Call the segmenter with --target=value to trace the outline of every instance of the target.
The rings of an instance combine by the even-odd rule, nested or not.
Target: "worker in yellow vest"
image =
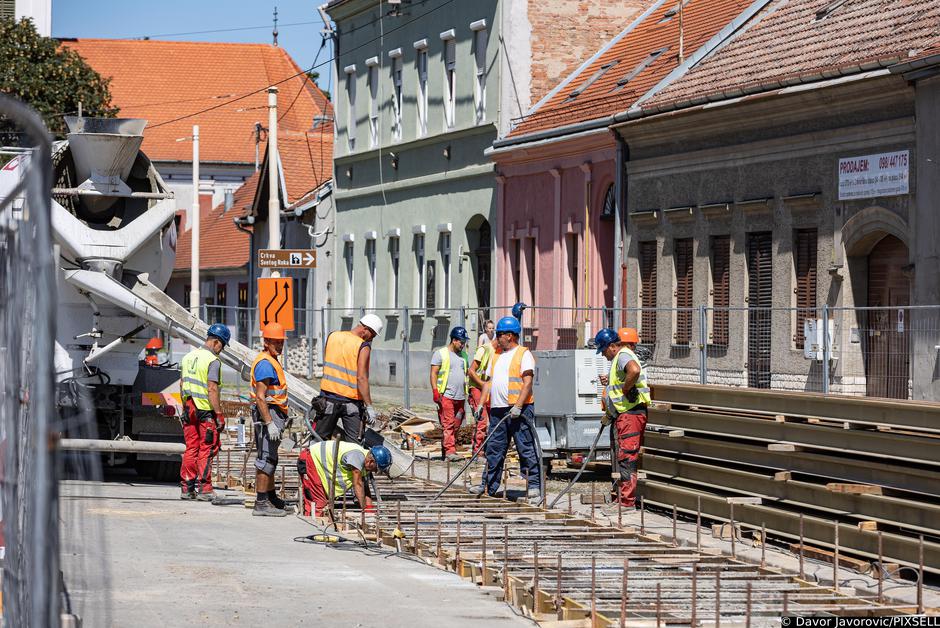
[[[434,402],[437,406],[439,419],[443,434],[442,443],[442,457],[448,461],[461,460],[456,450],[456,438],[465,414],[465,405],[469,387],[468,378],[469,358],[465,349],[469,336],[466,329],[461,326],[456,326],[450,331],[450,344],[433,352],[430,369],[430,380]]]
[[[369,382],[369,374],[372,342],[383,329],[382,320],[374,314],[366,314],[351,331],[333,331],[327,338],[324,351],[323,374],[321,380],[321,395],[312,403],[317,414],[315,430],[322,440],[330,440],[335,432],[340,427],[343,440],[350,442],[362,442],[366,427],[373,427],[377,421],[377,414],[373,406]]]
[[[527,479],[527,498],[532,499],[541,499],[540,463],[534,428],[534,397],[532,393],[535,364],[534,355],[525,347],[518,344],[522,329],[518,318],[510,316],[499,319],[495,332],[500,353],[490,364],[487,373],[489,379],[484,386],[481,403],[490,403],[490,428],[485,453],[487,463],[482,485],[471,487],[470,492],[474,494],[486,493],[495,497],[499,488],[510,439],[514,441],[519,458],[520,474]]]
[[[212,501],[214,494],[211,479],[211,463],[220,448],[220,434],[225,424],[220,401],[220,383],[221,363],[218,356],[230,340],[230,331],[225,325],[214,324],[209,327],[206,340],[202,347],[192,350],[180,362],[181,373],[180,390],[185,412],[183,431],[186,446],[181,465],[181,499],[196,499],[202,501]]]
[[[606,425],[611,425],[612,448],[616,453],[619,478],[613,485],[613,497],[620,500],[621,506],[629,508],[635,507],[639,455],[647,420],[647,410],[651,400],[650,390],[645,370],[634,351],[639,341],[637,330],[633,328],[623,328],[619,332],[606,328],[599,331],[594,339],[597,353],[602,353],[611,363],[609,375],[601,377],[601,383],[605,386],[604,399],[605,413],[601,421]]]
[[[332,507],[331,501],[345,495],[351,487],[360,506],[368,509],[372,504],[366,495],[365,485],[367,477],[379,471],[387,473],[392,463],[391,453],[385,446],[377,446],[367,449],[354,443],[335,441],[318,441],[302,451],[298,459],[298,472],[301,483],[303,503],[303,515],[308,516],[322,516],[326,507]]]
[[[271,516],[282,517],[288,514],[284,502],[276,495],[274,478],[279,459],[278,450],[283,432],[288,424],[288,392],[286,376],[278,358],[282,354],[286,337],[284,327],[278,323],[268,323],[263,330],[263,350],[259,352],[252,365],[250,377],[255,444],[257,455],[255,463],[256,471],[256,499],[253,512],[253,516]]]
[[[487,371],[496,353],[495,324],[487,320],[487,328],[492,335],[492,340],[478,346],[475,353],[468,373],[469,377],[469,404],[476,420],[473,441],[473,453],[477,452],[483,445],[487,432],[489,417],[489,404],[482,404],[482,391],[488,378]]]

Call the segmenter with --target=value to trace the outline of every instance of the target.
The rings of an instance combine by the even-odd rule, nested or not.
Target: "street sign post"
[[[275,322],[280,323],[286,331],[294,330],[293,278],[258,278],[258,293],[259,321],[262,330],[268,323]]]
[[[260,249],[258,252],[258,268],[286,268],[303,269],[316,268],[316,249]]]

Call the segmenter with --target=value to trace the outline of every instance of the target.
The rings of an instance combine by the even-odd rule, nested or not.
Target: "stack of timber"
[[[703,515],[754,530],[765,526],[769,536],[885,565],[893,563],[916,569],[922,561],[925,571],[940,574],[940,404],[704,386],[661,385],[654,388],[641,466],[646,477],[641,480],[641,492],[646,502],[694,514],[700,506]]]

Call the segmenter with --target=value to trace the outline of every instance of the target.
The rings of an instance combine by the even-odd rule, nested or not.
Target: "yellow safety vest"
[[[324,354],[323,373],[321,380],[321,390],[355,400],[361,399],[357,384],[357,369],[359,352],[364,340],[350,331],[335,331],[328,336]]]
[[[265,394],[265,402],[270,405],[273,405],[288,413],[288,393],[286,377],[282,367],[278,360],[266,352],[259,352],[252,364],[250,378],[251,388],[250,395],[252,400],[256,401],[256,395],[255,393],[257,382],[255,378],[255,368],[261,361],[266,360],[272,364],[278,379],[278,383],[277,387],[268,387]]]
[[[636,355],[628,347],[623,347],[614,358],[610,368],[608,385],[605,390],[605,394],[608,408],[612,406],[618,415],[626,412],[636,406],[642,404],[649,405],[651,401],[650,391],[645,370]],[[619,357],[621,353],[627,354],[629,358],[640,366],[640,374],[635,384],[638,392],[638,398],[636,402],[631,402],[627,400],[623,390],[624,380],[617,368]]]
[[[332,441],[321,441],[310,446],[310,454],[324,490],[328,496],[330,492],[330,484],[329,479],[333,469],[333,454],[336,444]],[[352,469],[345,469],[341,463],[342,456],[351,451],[361,451],[364,455],[368,454],[368,450],[354,443],[346,442],[339,442],[338,455],[340,459],[336,464],[336,473],[334,479],[334,496],[340,496],[344,494],[353,486],[353,474]],[[362,472],[364,479],[368,472],[363,468]]]
[[[197,409],[204,410],[213,410],[208,395],[208,371],[211,364],[219,359],[216,355],[206,348],[198,348],[188,353],[181,361],[181,377],[182,381],[181,390],[183,399],[192,398]]]
[[[439,393],[444,394],[446,388],[451,366],[450,351],[449,347],[445,346],[438,350],[441,357],[442,362],[438,371],[437,378],[437,389]],[[466,374],[469,369],[469,359],[465,350],[459,354],[464,359],[465,367],[464,373],[465,395],[469,390],[469,378]]]
[[[509,371],[508,396],[508,401],[510,405],[516,405],[522,390],[523,384],[521,365],[524,354],[528,352],[528,349],[520,345],[518,351],[516,351],[511,360]],[[522,405],[534,403],[534,395],[531,391],[528,397]]]
[[[490,362],[491,362],[496,352],[495,341],[491,341],[479,346],[478,347],[474,356],[474,361],[478,362],[478,366],[474,373],[483,381],[487,381],[489,379],[486,373]],[[474,387],[478,387],[471,380],[470,385]]]

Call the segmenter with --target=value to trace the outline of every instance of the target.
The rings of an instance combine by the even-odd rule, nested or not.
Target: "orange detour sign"
[[[258,292],[259,322],[262,330],[268,323],[276,322],[282,325],[286,331],[294,330],[294,307],[293,278],[258,278]]]

